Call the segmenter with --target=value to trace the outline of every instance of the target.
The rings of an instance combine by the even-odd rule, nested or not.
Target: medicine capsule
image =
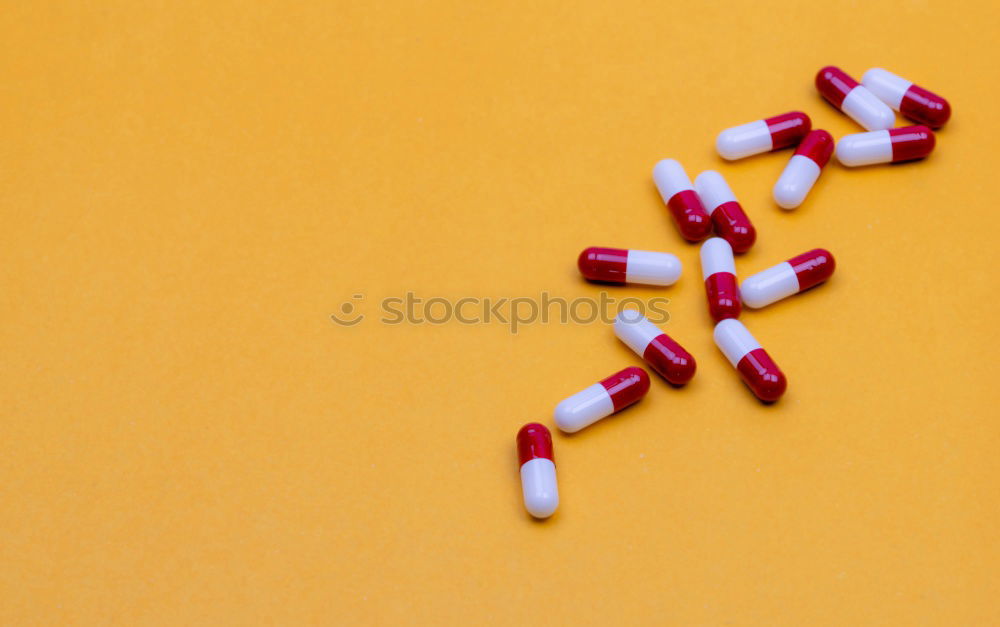
[[[781,370],[759,343],[739,320],[728,319],[717,323],[714,332],[714,338],[717,345],[729,361],[739,372],[743,381],[761,401],[770,402],[776,401],[786,392],[787,380]]]
[[[576,432],[641,400],[648,392],[650,385],[649,375],[640,367],[629,367],[606,378],[565,399],[557,405],[554,414],[555,421],[558,427],[565,432]]]
[[[811,120],[805,113],[794,111],[772,117],[729,128],[721,132],[717,137],[716,148],[719,155],[728,160],[734,160],[761,153],[797,145],[811,128]]]
[[[714,237],[705,241],[701,248],[700,255],[708,302],[709,313],[714,322],[729,318],[738,318],[741,312],[741,306],[732,248],[728,242],[721,238]]]
[[[862,85],[890,107],[909,119],[936,129],[944,125],[950,117],[951,109],[947,100],[909,81],[881,68],[874,68],[867,71],[862,78]]]
[[[711,228],[710,219],[701,201],[692,186],[690,180],[680,163],[672,159],[664,159],[655,165],[653,171],[653,179],[663,201],[667,205],[682,236],[689,241],[700,241],[709,235]]]
[[[743,303],[752,308],[761,308],[824,282],[832,276],[836,266],[835,258],[826,249],[818,248],[807,252],[746,278],[742,283],[740,289]]]
[[[694,181],[695,188],[703,204],[708,211],[717,233],[731,245],[734,252],[743,253],[751,248],[756,238],[756,231],[721,174],[715,171],[708,170],[698,175]]]
[[[695,374],[696,362],[688,352],[636,310],[626,309],[618,314],[613,327],[618,338],[644,359],[646,363],[673,385],[679,386],[688,382]]]
[[[845,166],[861,166],[873,164],[905,161],[923,158],[932,152],[935,145],[935,135],[927,126],[916,125],[883,130],[847,135],[838,140],[836,151],[838,160]]]
[[[773,189],[773,197],[777,204],[784,209],[793,209],[801,205],[818,178],[823,168],[829,160],[834,150],[834,140],[826,130],[814,130],[809,133],[796,150]]]
[[[821,69],[816,75],[815,84],[821,95],[831,104],[856,121],[868,131],[890,129],[895,123],[895,114],[889,107],[864,86],[860,84],[836,66],[828,66]]]
[[[584,277],[591,280],[618,284],[633,283],[661,286],[671,285],[679,279],[682,267],[680,260],[674,255],[667,253],[610,248],[590,247],[581,252],[578,259],[578,267]]]
[[[526,510],[535,518],[546,518],[552,515],[558,507],[559,500],[551,434],[544,425],[537,423],[530,423],[523,426],[519,431],[516,437],[519,460],[523,497]]]

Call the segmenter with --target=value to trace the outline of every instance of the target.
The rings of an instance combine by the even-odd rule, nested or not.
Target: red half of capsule
[[[673,217],[682,236],[689,241],[695,242],[703,239],[708,236],[711,230],[711,221],[700,199],[694,190],[684,190],[673,195],[669,200],[667,205]]]
[[[741,312],[741,303],[736,276],[729,272],[716,272],[708,277],[705,281],[709,313],[715,323],[728,318],[738,318]]]
[[[947,122],[951,114],[951,109],[947,100],[917,85],[911,85],[909,89],[905,92],[900,104],[900,113],[910,119],[927,125],[933,128],[939,128]]]
[[[802,141],[799,145],[794,154],[806,156],[812,160],[821,168],[826,165],[834,151],[835,144],[833,138],[829,132],[821,129],[817,129],[810,132]]]
[[[787,382],[785,376],[764,349],[759,348],[749,352],[739,361],[737,368],[744,382],[761,401],[770,402],[776,401],[786,392]]]
[[[797,145],[811,129],[811,120],[805,113],[795,111],[765,119],[772,141],[772,151],[792,146]]]
[[[601,381],[600,384],[605,388],[612,400],[615,413],[631,405],[643,398],[648,392],[650,385],[649,375],[642,368],[636,367],[629,367]]]
[[[792,258],[788,260],[794,271],[798,280],[800,291],[804,291],[829,279],[836,267],[835,259],[829,251],[821,248],[817,248]]]
[[[731,245],[734,253],[743,253],[750,249],[756,240],[756,232],[754,227],[738,202],[730,201],[720,205],[712,212],[711,217],[717,233]]]
[[[826,100],[839,109],[840,109],[844,100],[853,89],[858,86],[858,82],[839,68],[835,66],[826,66],[819,71],[815,78],[815,84],[818,91]]]
[[[687,383],[695,375],[696,363],[693,356],[666,334],[661,334],[652,340],[644,351],[643,358],[651,367],[669,382],[678,386]]]
[[[551,433],[544,425],[537,423],[528,423],[519,430],[516,438],[520,465],[537,458],[544,458],[554,461]]]
[[[584,277],[590,280],[626,284],[628,250],[623,249],[592,247],[582,251],[578,258],[578,268]]]
[[[932,152],[935,146],[935,135],[928,126],[916,125],[915,126],[901,127],[889,129],[892,152],[892,162],[898,162],[924,158]]]

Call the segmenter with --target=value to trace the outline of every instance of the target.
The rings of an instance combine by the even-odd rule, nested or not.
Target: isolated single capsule
[[[739,372],[743,381],[761,401],[770,402],[776,401],[786,392],[787,380],[779,367],[740,321],[733,319],[726,319],[717,324],[714,331],[714,341],[729,361]]]
[[[868,131],[890,129],[895,123],[895,114],[891,109],[864,86],[860,84],[836,66],[828,66],[821,69],[816,75],[815,84],[821,95],[831,104],[856,121]]]
[[[824,282],[832,276],[836,266],[835,259],[828,250],[818,248],[807,252],[746,278],[739,287],[743,303],[752,308],[761,308]]]
[[[741,306],[732,248],[728,242],[721,238],[714,237],[707,240],[702,244],[700,252],[703,278],[704,278],[709,312],[714,322],[729,318],[738,318],[741,312]]]
[[[719,155],[728,160],[734,160],[761,153],[797,145],[811,128],[811,120],[805,113],[794,111],[772,117],[729,128],[721,132],[717,137],[716,148]]]
[[[557,405],[554,414],[556,424],[564,432],[576,432],[641,400],[648,392],[650,385],[649,375],[640,367],[629,367],[606,378],[565,399]]]
[[[695,374],[696,362],[688,352],[636,310],[626,308],[617,315],[614,325],[616,336],[645,360],[647,364],[672,384],[680,386],[688,382]]]
[[[680,260],[673,254],[668,253],[610,248],[591,247],[582,251],[578,258],[578,268],[584,277],[591,280],[612,283],[634,283],[661,286],[671,285],[679,279],[682,267]]]
[[[743,253],[751,248],[756,238],[755,229],[723,177],[718,172],[709,170],[698,175],[694,181],[695,188],[704,206],[708,211],[716,231],[721,237],[730,243],[734,252]]]
[[[923,158],[930,154],[935,146],[935,135],[928,126],[917,125],[848,135],[838,141],[836,151],[837,158],[844,166],[861,166],[874,164],[906,161]]]
[[[519,431],[516,437],[519,460],[523,497],[526,510],[535,518],[546,518],[552,515],[558,507],[559,500],[551,434],[544,425],[537,423],[530,423],[523,426]]]
[[[814,130],[809,133],[796,150],[773,188],[773,197],[777,204],[784,209],[793,209],[801,205],[817,180],[823,168],[829,160],[834,150],[834,140],[826,130]]]
[[[951,108],[946,99],[888,71],[880,68],[874,68],[867,71],[862,78],[862,85],[890,107],[909,119],[936,129],[944,125],[951,116]]]
[[[696,242],[708,236],[711,230],[710,219],[701,201],[692,186],[689,177],[679,162],[672,159],[664,159],[655,165],[653,171],[653,179],[661,197],[669,209],[682,236],[689,241]]]

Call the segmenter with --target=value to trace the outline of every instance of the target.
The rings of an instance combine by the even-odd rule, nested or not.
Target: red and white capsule
[[[682,267],[681,262],[675,255],[668,253],[611,248],[591,247],[581,252],[578,258],[578,267],[582,275],[589,280],[620,284],[633,283],[660,286],[670,286],[680,278]]]
[[[705,241],[701,248],[700,254],[709,312],[714,322],[729,318],[738,318],[741,312],[741,305],[738,285],[736,276],[733,252],[729,243],[722,238],[714,237]]]
[[[836,151],[837,158],[845,166],[862,166],[874,164],[907,161],[923,158],[930,154],[935,146],[935,134],[925,125],[916,125],[869,132],[847,135],[838,140]]]
[[[671,213],[680,233],[687,241],[698,242],[708,236],[711,230],[711,221],[692,185],[688,176],[679,162],[672,159],[665,159],[654,165],[653,178],[661,197]]]
[[[890,108],[870,91],[836,66],[828,66],[821,69],[816,75],[815,84],[822,97],[839,110],[846,114],[867,130],[871,131],[889,129],[895,124],[895,114]]]
[[[773,188],[773,198],[782,209],[794,209],[802,204],[818,178],[823,168],[828,162],[834,150],[834,140],[826,130],[814,130],[809,133],[796,150]]]
[[[721,132],[717,137],[716,148],[719,155],[728,160],[734,160],[765,152],[778,150],[798,144],[811,128],[811,120],[805,113],[795,111],[729,128]]]
[[[761,308],[790,296],[809,289],[826,281],[832,276],[836,266],[835,259],[829,251],[818,248],[807,252],[746,278],[741,284],[740,291],[744,304],[752,308]]]
[[[731,245],[734,252],[743,253],[751,248],[756,238],[756,232],[754,227],[721,174],[715,171],[708,170],[698,175],[694,181],[695,188],[703,204],[709,213],[716,232]]]
[[[936,94],[888,71],[880,68],[874,68],[867,71],[862,78],[862,85],[890,107],[909,119],[936,129],[944,125],[950,117],[951,109],[947,100]]]
[[[565,399],[556,406],[554,416],[556,424],[562,431],[571,433],[576,432],[641,400],[648,392],[650,385],[649,375],[640,367],[629,367],[606,378]]]
[[[559,503],[558,489],[551,434],[544,425],[537,423],[530,423],[523,426],[519,431],[516,438],[519,460],[524,505],[529,514],[537,518],[547,518],[555,512]]]
[[[758,399],[767,402],[777,401],[786,391],[787,381],[781,370],[759,343],[740,321],[733,319],[726,319],[717,324],[714,331],[714,338],[717,345],[730,362],[740,374],[742,379]]]
[[[682,385],[691,380],[696,370],[696,363],[692,355],[635,309],[625,309],[618,314],[613,327],[618,338],[644,359],[646,363],[673,385]]]

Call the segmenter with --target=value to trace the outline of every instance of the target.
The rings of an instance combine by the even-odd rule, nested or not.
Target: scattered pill
[[[729,318],[738,318],[741,312],[741,306],[732,248],[725,239],[714,237],[705,241],[700,250],[703,277],[705,282],[709,313],[714,322]]]
[[[951,114],[951,109],[947,100],[909,81],[881,68],[874,68],[867,71],[862,78],[862,85],[890,107],[909,119],[938,129],[947,122]]]
[[[698,175],[694,181],[695,188],[704,206],[708,211],[717,233],[731,245],[734,252],[743,253],[751,248],[756,238],[755,229],[723,177],[718,172],[709,170]]]
[[[752,308],[761,308],[792,295],[799,293],[826,281],[834,272],[836,265],[834,257],[826,249],[818,248],[807,252],[746,278],[740,286],[740,292],[744,304]]]
[[[669,382],[678,386],[687,383],[695,375],[696,363],[693,357],[676,342],[635,309],[625,309],[617,315],[614,325],[614,329],[617,336],[657,372]]]
[[[846,166],[861,166],[882,163],[908,161],[925,157],[931,153],[935,145],[935,135],[927,126],[918,125],[847,135],[841,138],[837,143],[836,154],[839,161]]]
[[[765,152],[778,150],[798,144],[811,128],[811,120],[805,113],[795,111],[729,128],[721,132],[717,137],[716,148],[719,155],[728,160],[734,160]]]
[[[579,255],[578,266],[581,273],[587,279],[611,283],[634,283],[661,286],[672,285],[680,278],[682,266],[680,260],[674,255],[668,253],[610,248],[591,247],[586,249]]]
[[[895,115],[892,109],[865,87],[837,67],[828,66],[821,69],[816,75],[815,84],[821,95],[831,104],[856,121],[868,131],[890,129],[895,123]]]
[[[711,221],[692,185],[688,176],[680,163],[672,159],[664,159],[655,165],[653,171],[653,179],[663,201],[667,205],[682,236],[689,241],[696,242],[708,236],[711,230]]]
[[[773,188],[773,197],[777,204],[784,209],[793,209],[801,205],[817,180],[823,168],[827,163],[834,150],[834,140],[826,130],[814,130],[809,133],[796,150]]]
[[[565,399],[557,405],[554,414],[556,425],[565,432],[576,432],[641,400],[648,392],[650,385],[649,375],[640,367],[629,367],[606,378]]]
[[[787,381],[780,369],[758,342],[740,321],[733,319],[726,319],[717,324],[714,331],[714,338],[717,345],[729,361],[739,372],[744,382],[761,401],[773,402],[779,399],[787,389]]]
[[[530,423],[523,426],[517,434],[517,442],[523,497],[526,510],[535,518],[546,518],[552,515],[558,507],[559,500],[551,434],[544,425],[537,423]]]

